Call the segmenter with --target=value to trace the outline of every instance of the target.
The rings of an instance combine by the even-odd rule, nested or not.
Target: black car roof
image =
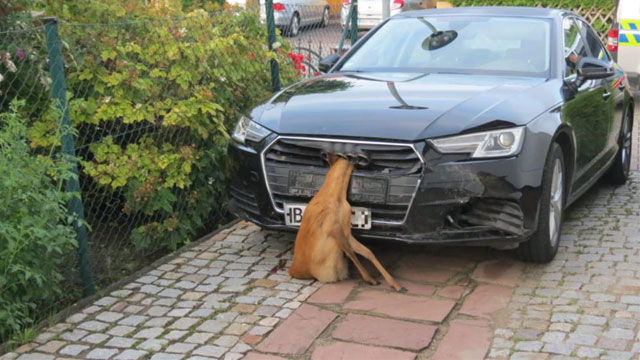
[[[492,6],[488,7],[463,7],[439,9],[433,9],[412,11],[400,13],[393,17],[415,17],[435,15],[476,15],[529,17],[544,18],[553,18],[571,12],[567,10],[548,8],[505,6]]]

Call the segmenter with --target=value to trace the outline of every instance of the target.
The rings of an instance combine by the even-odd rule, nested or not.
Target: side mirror
[[[340,56],[334,53],[320,60],[318,68],[320,72],[325,73],[329,71],[338,61],[340,58]]]
[[[578,63],[577,68],[579,76],[584,80],[601,79],[607,78],[613,76],[615,73],[614,69],[606,62],[598,59],[585,57],[581,59]]]

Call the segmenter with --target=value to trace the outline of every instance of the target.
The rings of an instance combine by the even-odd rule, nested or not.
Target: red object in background
[[[393,10],[397,10],[403,8],[405,4],[404,1],[405,0],[394,0],[393,3],[392,8]]]
[[[618,51],[619,39],[619,29],[610,29],[608,35],[608,42],[607,47],[609,51]]]
[[[348,7],[350,4],[350,0],[343,0],[343,5],[344,7]]]
[[[274,3],[273,6],[273,10],[276,11],[284,11],[285,9],[285,8],[284,4],[280,3]]]
[[[298,75],[301,76],[306,73],[307,68],[303,65],[304,55],[291,52],[287,54],[287,57],[291,59],[293,63],[294,67],[297,71]]]

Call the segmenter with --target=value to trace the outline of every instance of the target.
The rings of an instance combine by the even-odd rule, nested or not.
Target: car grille
[[[348,196],[349,203],[353,206],[366,207],[372,209],[372,223],[402,224],[422,176],[423,165],[420,157],[411,145],[403,145],[351,142],[280,138],[270,145],[263,154],[264,168],[271,196],[277,210],[282,212],[284,203],[307,203],[320,187],[329,166],[321,155],[324,151],[356,155],[358,154],[367,155],[369,163],[357,165],[351,180]],[[308,187],[301,189],[294,188],[294,177],[304,173],[308,180]]]

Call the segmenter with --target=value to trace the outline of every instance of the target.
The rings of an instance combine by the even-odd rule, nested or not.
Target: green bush
[[[230,132],[241,114],[270,95],[271,81],[268,61],[275,59],[284,64],[291,64],[285,56],[287,48],[273,54],[266,46],[266,30],[256,14],[247,12],[237,14],[221,11],[212,14],[199,9],[184,14],[179,2],[169,2],[169,6],[151,4],[147,7],[141,1],[77,1],[58,9],[65,21],[59,28],[65,44],[66,71],[71,119],[78,132],[76,144],[80,150],[84,202],[96,206],[88,213],[104,211],[101,203],[117,210],[110,220],[112,228],[123,229],[137,247],[175,249],[215,223],[224,220],[226,196],[225,169],[226,148]],[[52,116],[42,116],[30,126],[29,135],[31,146],[45,148],[59,144]],[[297,76],[294,67],[283,65],[283,82],[287,83]],[[94,233],[103,231],[92,223]],[[95,24],[106,20],[110,24]]]
[[[61,182],[70,175],[64,163],[51,157],[36,156],[31,153],[25,138],[26,129],[25,120],[18,115],[18,103],[14,101],[11,111],[0,114],[0,197],[3,201],[0,211],[0,344],[9,339],[11,335],[32,324],[41,313],[40,306],[45,304],[48,309],[50,304],[60,299],[60,288],[61,276],[59,269],[65,255],[73,249],[75,243],[73,230],[67,217],[66,203],[68,199],[66,195],[61,189]]]

